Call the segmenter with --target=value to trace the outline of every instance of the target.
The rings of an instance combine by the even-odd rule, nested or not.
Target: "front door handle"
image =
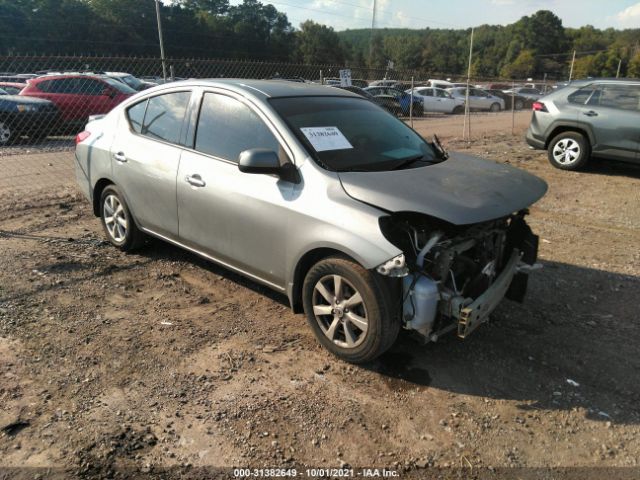
[[[113,155],[113,158],[117,161],[121,163],[123,163],[127,162],[127,159],[124,153],[122,152],[118,152]]]
[[[198,187],[202,187],[206,186],[206,182],[197,174],[193,174],[195,175],[187,175],[185,179],[187,183],[188,183],[193,186]]]
[[[584,111],[584,115],[591,117],[598,116],[598,113],[592,110],[591,111],[585,112]]]

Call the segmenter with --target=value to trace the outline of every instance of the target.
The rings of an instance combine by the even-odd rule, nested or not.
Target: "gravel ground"
[[[460,468],[468,478],[594,478],[640,478],[639,340],[640,240],[640,167],[595,161],[586,173],[569,173],[552,169],[543,153],[528,150],[519,136],[481,134],[470,146],[449,135],[449,148],[470,152],[531,171],[549,182],[549,194],[531,209],[530,224],[541,237],[542,270],[533,275],[525,305],[503,302],[490,321],[463,342],[452,336],[424,347],[403,336],[390,352],[375,363],[360,368],[338,361],[317,345],[302,315],[292,315],[284,298],[189,253],[156,241],[137,254],[124,254],[109,246],[87,202],[76,193],[71,175],[63,175],[50,186],[30,189],[28,197],[8,188],[0,203],[0,435],[0,467],[46,467],[39,479],[56,472],[64,478],[129,478],[162,472],[161,478],[183,477],[205,466],[224,467],[388,467],[408,478],[448,477]],[[552,477],[536,468],[557,467]]]

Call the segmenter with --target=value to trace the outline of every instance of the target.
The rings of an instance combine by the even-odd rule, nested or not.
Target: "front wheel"
[[[103,228],[109,241],[115,246],[121,250],[127,252],[135,250],[144,244],[145,238],[144,233],[139,230],[135,222],[120,190],[114,185],[109,185],[102,191],[100,205],[100,215]]]
[[[496,113],[494,112],[499,112],[501,109],[500,104],[497,103],[493,103],[490,107],[490,111]]]
[[[589,157],[589,145],[585,137],[581,133],[570,131],[559,133],[550,143],[547,150],[549,162],[555,167],[564,170],[578,170],[586,165]]]
[[[373,360],[390,348],[397,338],[400,326],[398,315],[392,309],[389,289],[378,275],[345,258],[331,257],[319,262],[310,269],[305,278],[303,288],[303,301],[306,317],[319,342],[333,354],[351,363],[363,363]]]
[[[453,112],[452,113],[457,115],[465,113],[465,109],[464,106],[456,106],[453,110]]]

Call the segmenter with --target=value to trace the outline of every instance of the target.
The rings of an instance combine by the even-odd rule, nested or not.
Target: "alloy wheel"
[[[559,164],[566,165],[571,165],[580,157],[581,151],[579,143],[570,138],[560,139],[554,146],[552,153],[553,157]]]
[[[126,213],[122,204],[116,195],[111,194],[105,197],[103,207],[103,219],[108,232],[114,241],[120,243],[125,241],[128,225],[128,221]]]
[[[322,277],[315,285],[312,298],[313,312],[316,320],[325,336],[340,348],[355,348],[364,341],[369,327],[367,312],[362,296],[348,280],[340,275],[333,274]]]

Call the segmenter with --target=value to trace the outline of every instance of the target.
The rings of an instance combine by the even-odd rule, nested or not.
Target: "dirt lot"
[[[178,476],[202,466],[276,467],[299,466],[332,467],[389,467],[408,477],[448,476],[457,468],[468,478],[505,474],[499,478],[640,478],[640,324],[640,167],[594,162],[586,173],[567,173],[550,168],[544,153],[529,151],[521,139],[522,119],[516,136],[492,133],[468,145],[454,138],[463,132],[444,131],[451,149],[465,150],[531,171],[549,182],[549,194],[531,210],[530,222],[541,238],[542,270],[533,275],[525,305],[503,302],[490,321],[465,342],[453,337],[423,347],[403,336],[393,350],[373,364],[361,368],[338,361],[318,346],[302,315],[291,314],[284,298],[190,254],[156,241],[137,254],[124,255],[108,245],[86,201],[75,192],[70,172],[53,175],[48,186],[41,176],[34,184],[6,182],[0,207],[0,467],[47,467],[65,477],[130,478],[143,472],[152,475],[166,467],[162,478]],[[51,169],[69,169],[69,154],[57,154],[41,161]],[[0,168],[6,168],[19,157],[3,157]],[[577,467],[555,470],[552,476],[538,467]],[[417,129],[435,130],[424,120]]]

